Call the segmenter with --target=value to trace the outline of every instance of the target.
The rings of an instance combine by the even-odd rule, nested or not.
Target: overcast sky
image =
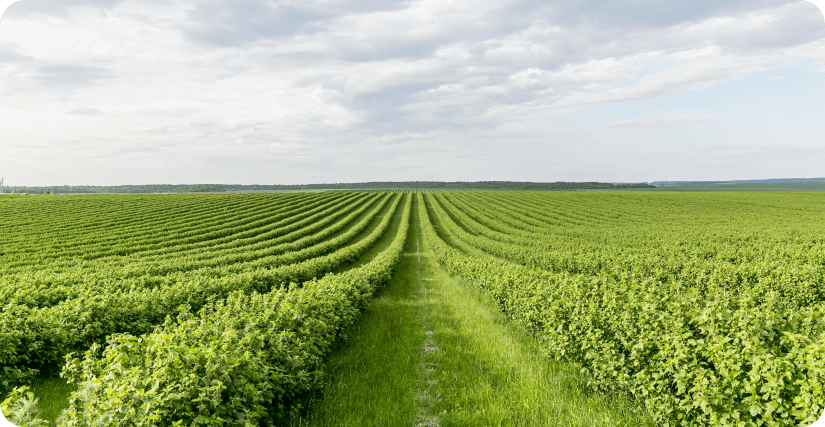
[[[601,181],[708,180],[825,176],[825,18],[815,4],[800,0],[660,0],[586,1],[430,0],[418,1],[370,0],[275,1],[247,0],[24,0],[9,5],[0,19],[0,174],[8,185],[102,185],[168,183],[290,183],[437,180]]]

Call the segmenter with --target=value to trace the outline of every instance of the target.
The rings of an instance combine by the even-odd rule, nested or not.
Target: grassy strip
[[[418,214],[423,207],[419,201],[414,212],[411,233],[398,271],[386,288],[376,297],[327,362],[329,375],[308,416],[292,419],[292,426],[368,426],[385,425],[452,426],[499,425],[546,426],[651,425],[650,421],[639,408],[618,396],[587,393],[584,378],[572,366],[543,357],[534,340],[507,321],[492,302],[470,287],[451,277],[437,264],[427,242],[422,237]]]
[[[69,397],[72,392],[76,390],[76,386],[72,384],[68,384],[64,378],[57,377],[41,377],[34,380],[31,385],[34,395],[38,400],[38,404],[39,416],[45,420],[50,421],[50,425],[54,425],[61,412],[69,406]]]

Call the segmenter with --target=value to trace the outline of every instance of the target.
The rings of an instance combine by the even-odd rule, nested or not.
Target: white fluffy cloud
[[[22,0],[7,9],[0,24],[0,171],[12,185],[180,182],[279,183],[374,180],[611,180],[763,178],[815,172],[824,159],[812,151],[825,148],[819,125],[802,121],[792,112],[764,122],[773,127],[750,139],[749,151],[724,148],[740,143],[740,134],[757,135],[740,124],[772,113],[777,103],[807,110],[825,107],[809,99],[795,102],[789,98],[801,75],[822,79],[825,50],[825,22],[816,7],[807,1],[671,1],[629,0],[622,2],[446,1],[362,1],[154,0]],[[728,93],[725,85],[748,80],[752,91],[761,92],[764,84],[753,76],[794,67],[773,91],[744,106],[732,102],[749,89]],[[690,105],[672,98],[701,94],[702,104]],[[587,119],[565,120],[572,111]],[[729,161],[739,151],[743,161]],[[817,82],[810,91],[825,91]]]

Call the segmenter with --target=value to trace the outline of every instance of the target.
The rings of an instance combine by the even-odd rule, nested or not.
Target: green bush
[[[48,422],[38,417],[37,400],[27,386],[23,386],[14,389],[0,405],[0,411],[7,420],[17,426],[22,427],[35,427],[48,426]]]
[[[63,373],[78,386],[64,415],[67,426],[133,425],[138,426],[253,426],[272,423],[299,409],[302,396],[319,386],[323,377],[323,358],[342,331],[355,319],[377,289],[389,280],[400,259],[407,235],[411,198],[407,197],[402,223],[390,247],[364,266],[339,274],[331,274],[320,279],[263,294],[232,293],[225,301],[212,301],[201,309],[197,316],[185,311],[145,336],[117,335],[110,338],[105,348],[94,346],[80,358],[69,357]]]
[[[422,222],[437,259],[451,273],[484,290],[507,315],[536,334],[548,355],[576,363],[589,374],[592,386],[627,393],[643,401],[658,423],[667,426],[786,426],[809,425],[819,417],[825,408],[825,304],[820,303],[800,308],[770,294],[756,293],[726,297],[723,293],[709,294],[675,283],[666,284],[650,279],[644,282],[632,273],[590,276],[566,273],[554,273],[497,260],[485,260],[467,255],[447,245],[436,232],[427,213],[422,213]],[[449,225],[447,219],[439,216],[439,225]]]
[[[251,271],[215,277],[189,273],[174,281],[167,281],[162,277],[155,283],[143,286],[137,284],[126,289],[114,289],[110,292],[87,284],[74,286],[75,296],[51,307],[35,308],[11,303],[4,307],[5,315],[0,318],[0,344],[8,344],[0,348],[0,382],[7,387],[17,385],[44,371],[56,371],[68,352],[81,352],[112,334],[124,332],[139,334],[147,333],[183,305],[188,305],[193,311],[199,309],[211,297],[224,298],[234,291],[265,293],[272,289],[322,276],[341,264],[356,260],[382,236],[400,202],[400,195],[394,201],[384,199],[373,214],[378,213],[385,203],[391,203],[390,212],[369,235],[353,244],[347,244],[368,228],[374,217],[366,216],[345,232],[319,242],[306,238],[311,245],[303,249],[282,254],[280,262],[271,268],[258,268]],[[151,281],[144,277],[138,277],[133,282]],[[232,265],[220,268],[228,271]]]

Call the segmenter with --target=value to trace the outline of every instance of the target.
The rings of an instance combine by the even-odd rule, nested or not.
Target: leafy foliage
[[[38,417],[37,400],[27,386],[23,386],[14,389],[0,405],[0,411],[7,420],[21,427],[37,427],[48,426],[48,422]]]
[[[85,426],[122,425],[269,425],[300,409],[303,397],[323,380],[323,361],[336,339],[395,270],[406,238],[412,200],[418,200],[424,232],[439,261],[450,273],[485,291],[507,315],[536,334],[548,356],[571,361],[588,373],[592,386],[628,394],[642,400],[660,424],[670,426],[802,426],[816,419],[825,404],[825,229],[825,198],[815,193],[784,193],[490,192],[454,191],[411,194],[377,191],[268,194],[0,197],[0,214],[7,218],[0,237],[0,390],[12,392],[3,403],[4,413],[27,425],[39,425],[35,397],[20,385],[42,372],[61,372],[79,387],[58,425]],[[361,258],[390,230],[397,211],[403,218],[391,245],[369,262],[340,274],[329,274]]]
[[[69,426],[113,425],[127,422],[131,425],[178,425],[250,426],[269,423],[299,409],[297,398],[318,386],[323,376],[323,357],[337,337],[355,318],[377,288],[389,280],[400,259],[408,229],[411,198],[407,197],[400,229],[390,247],[369,263],[359,268],[308,282],[300,287],[294,285],[264,294],[233,293],[224,301],[214,301],[202,308],[198,314],[183,313],[145,336],[117,335],[110,338],[105,348],[94,346],[80,359],[69,357],[64,373],[80,385],[66,414]]]
[[[737,287],[735,294],[724,287],[701,286],[687,276],[658,276],[632,270],[637,264],[611,265],[586,271],[591,274],[573,273],[557,267],[551,271],[501,260],[475,257],[451,246],[443,240],[457,237],[493,249],[490,240],[477,239],[465,229],[471,221],[456,210],[445,211],[438,202],[443,197],[427,196],[428,213],[423,215],[427,236],[439,261],[452,273],[488,292],[506,314],[536,333],[550,356],[575,362],[590,374],[593,386],[627,392],[642,400],[661,425],[762,426],[809,425],[822,413],[825,402],[825,340],[823,318],[825,310],[820,294],[801,302],[788,298],[789,289],[805,290],[803,283],[785,283],[785,292],[759,287]],[[516,246],[498,253],[519,259]]]
[[[5,387],[14,386],[43,371],[56,371],[62,363],[65,354],[84,350],[114,333],[145,334],[184,306],[195,312],[211,299],[224,298],[233,292],[267,292],[271,289],[321,276],[342,264],[354,261],[378,240],[388,227],[392,215],[379,215],[390,199],[394,197],[390,211],[394,211],[401,200],[398,196],[384,195],[380,203],[366,214],[365,210],[355,211],[336,225],[315,234],[310,234],[283,245],[282,254],[217,266],[214,271],[203,269],[176,275],[138,276],[117,281],[115,275],[100,274],[99,280],[67,284],[60,299],[46,306],[32,306],[13,300],[2,307],[3,315],[0,319],[0,342],[9,343],[0,349],[0,379]],[[356,242],[352,240],[363,233],[375,221],[379,223],[370,233]],[[46,285],[29,289],[51,292],[53,287]]]

